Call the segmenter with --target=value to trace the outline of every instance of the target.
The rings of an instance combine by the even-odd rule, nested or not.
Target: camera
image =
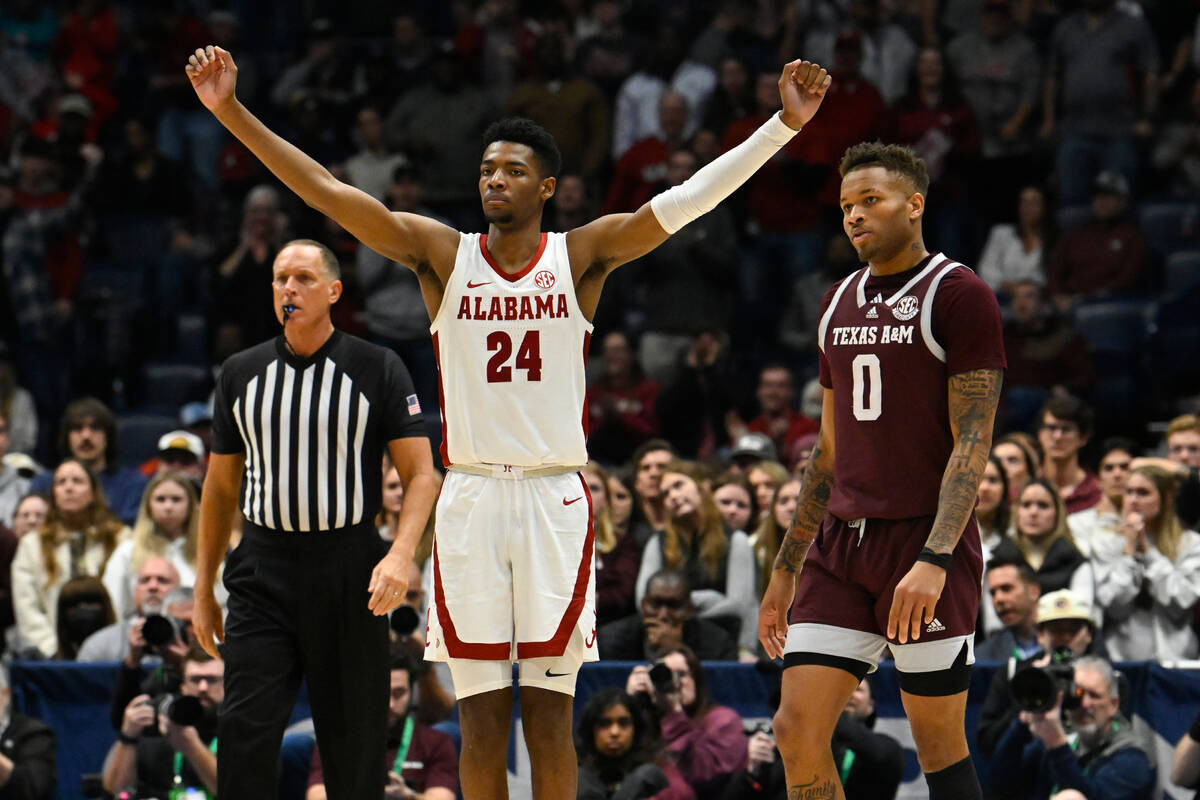
[[[1019,708],[1024,711],[1043,713],[1053,708],[1058,692],[1062,691],[1062,711],[1069,711],[1079,708],[1081,704],[1081,694],[1074,682],[1074,651],[1064,647],[1052,651],[1049,663],[1043,667],[1027,666],[1015,672],[1010,683],[1010,691]]]
[[[673,693],[678,690],[675,681],[675,677],[673,671],[664,662],[660,661],[651,666],[649,670],[649,678],[656,694],[661,695]]]
[[[419,617],[416,611],[412,607],[405,605],[401,605],[392,612],[389,622],[391,629],[399,636],[404,637],[412,635],[419,623]]]
[[[147,702],[155,708],[155,718],[150,727],[157,731],[160,718],[164,717],[177,725],[185,727],[194,727],[203,721],[205,714],[204,709],[199,699],[193,696],[178,694],[166,694],[152,699]]]
[[[156,648],[162,648],[178,637],[182,638],[178,629],[172,618],[159,614],[146,614],[143,625],[142,634],[148,646]]]

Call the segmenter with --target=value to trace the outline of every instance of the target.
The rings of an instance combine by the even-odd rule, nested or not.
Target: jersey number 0
[[[860,421],[873,421],[881,416],[881,373],[879,356],[872,353],[864,353],[856,356],[852,362],[852,371],[853,385],[852,392],[854,417]]]
[[[513,369],[507,363],[513,351],[513,340],[506,331],[496,331],[489,334],[486,339],[487,349],[495,353],[487,362],[487,382],[492,383],[511,382]],[[526,332],[516,353],[515,368],[526,371],[527,380],[540,382],[542,366],[539,331],[535,329]]]

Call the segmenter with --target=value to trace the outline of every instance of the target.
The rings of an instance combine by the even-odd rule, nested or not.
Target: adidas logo
[[[882,298],[881,293],[877,293],[877,295],[871,301],[871,303],[878,303],[882,302]]]
[[[875,308],[873,307],[868,310],[864,318],[871,319],[878,319],[878,314]]]
[[[935,617],[933,621],[927,626],[925,632],[928,633],[940,632],[946,629],[944,625]]]

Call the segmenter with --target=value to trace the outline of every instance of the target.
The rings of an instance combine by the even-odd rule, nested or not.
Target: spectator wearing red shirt
[[[665,91],[659,101],[658,112],[661,134],[644,138],[634,144],[617,162],[602,213],[634,212],[650,199],[666,180],[669,157],[672,151],[682,146],[684,133],[689,117],[688,101],[683,95],[673,91]]]
[[[1080,465],[1079,454],[1086,445],[1092,432],[1094,414],[1091,408],[1081,400],[1069,395],[1060,395],[1049,398],[1039,416],[1038,441],[1046,455],[1042,475],[1054,485],[1061,496],[1069,515],[1096,506],[1102,497],[1102,490],[1095,476]]]
[[[388,744],[385,768],[388,774],[387,797],[408,800],[455,800],[458,788],[457,753],[449,735],[417,722],[410,713],[414,665],[403,649],[393,646],[392,655],[388,724]],[[313,751],[306,800],[325,800],[326,792],[318,745]]]
[[[819,429],[818,423],[795,410],[794,405],[796,395],[794,376],[789,368],[781,364],[769,364],[761,370],[757,391],[760,414],[747,424],[739,424],[740,420],[735,421],[730,427],[731,438],[736,438],[746,432],[762,433],[771,438],[777,453],[788,454],[793,452],[792,444],[798,439]]]
[[[589,423],[588,449],[594,458],[603,463],[619,464],[628,460],[636,447],[657,434],[658,425],[654,407],[659,390],[658,384],[644,376],[625,334],[615,330],[604,337],[602,348],[602,374],[587,390],[586,401]]]
[[[974,117],[941,50],[926,46],[919,54],[910,76],[908,92],[895,104],[889,124],[888,141],[909,145],[926,163],[930,179],[930,188],[924,225],[931,238],[943,252],[972,252],[967,236],[970,225],[966,175],[971,174],[980,149],[979,131]]]
[[[1082,295],[1131,291],[1139,286],[1145,261],[1146,245],[1143,235],[1125,215],[1130,187],[1125,178],[1116,172],[1106,171],[1099,174],[1094,181],[1092,204],[1093,220],[1064,234],[1053,252],[1048,275],[1048,288],[1060,310],[1068,310]]]

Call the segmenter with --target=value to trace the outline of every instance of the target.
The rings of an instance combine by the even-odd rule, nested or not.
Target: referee
[[[343,292],[337,259],[327,247],[307,239],[285,244],[273,264],[274,311],[284,328],[283,335],[229,357],[222,369],[215,395],[211,460],[202,495],[193,627],[203,648],[216,656],[215,638],[224,642],[225,698],[218,729],[218,796],[223,800],[269,800],[277,796],[277,764],[281,739],[305,677],[330,800],[377,800],[384,796],[387,695],[389,691],[387,614],[403,601],[414,550],[435,498],[432,459],[417,398],[407,370],[395,354],[333,329],[329,310]],[[381,463],[385,444],[404,484],[405,502],[390,550],[373,525],[381,503]],[[214,579],[238,511],[244,518],[242,543],[228,556],[223,579],[229,595],[225,624],[213,593]]]

